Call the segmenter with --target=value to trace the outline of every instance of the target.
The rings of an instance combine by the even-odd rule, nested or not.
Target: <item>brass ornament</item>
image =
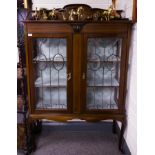
[[[48,18],[47,14],[44,9],[43,12],[42,16],[43,20],[47,20]]]
[[[77,12],[76,13],[78,17],[78,20],[84,20],[84,8],[81,6],[77,8]]]
[[[39,18],[39,11],[37,10],[37,6],[35,12],[32,12],[32,18],[34,18],[36,20],[40,19]]]
[[[102,12],[102,16],[106,21],[110,21],[108,20],[116,18],[121,18],[121,17],[113,7],[112,4],[108,9],[108,10]]]
[[[56,11],[55,10],[57,9],[53,8],[55,9],[51,9],[53,10],[49,12],[49,15],[50,19],[55,20],[57,16],[56,15]]]
[[[36,10],[32,12],[32,20],[55,20],[72,21],[108,21],[112,19],[118,19],[122,18],[120,12],[122,12],[121,10],[117,12],[114,5],[112,5],[106,10],[100,9],[86,8],[86,7],[81,5],[80,7],[78,4],[77,8],[75,4],[75,7],[68,8],[62,9],[55,9],[55,8],[51,10],[42,9],[38,10],[37,11],[37,7]]]
[[[67,19],[65,12],[60,13],[62,14],[62,17],[63,21],[66,21]]]
[[[77,15],[76,11],[73,9],[72,8],[70,12],[69,10],[69,16],[68,20],[73,21],[75,20],[75,15]]]

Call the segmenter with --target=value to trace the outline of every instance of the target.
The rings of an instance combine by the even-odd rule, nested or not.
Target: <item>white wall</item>
[[[133,0],[116,0],[116,8],[119,10],[125,10],[125,16],[130,19],[132,19],[132,12]]]
[[[126,102],[127,118],[127,126],[126,131],[124,135],[124,139],[125,138],[130,150],[132,154],[132,155],[136,155],[137,153],[137,93],[137,84],[136,86],[137,80],[137,63],[136,65],[137,57],[137,27],[136,23],[133,27],[132,32],[131,43],[130,47],[129,64],[128,77],[127,88],[128,90],[126,98]]]
[[[126,101],[127,117],[127,122],[128,122],[126,130],[124,137],[125,138],[130,150],[132,154],[132,155],[136,155],[137,153],[137,104],[136,91],[137,93],[136,86],[136,81],[137,77],[136,72],[137,64],[136,66],[137,52],[136,48],[137,42],[136,34],[137,32],[137,25],[134,25],[132,32],[132,36],[130,50],[129,61],[130,67],[129,65],[128,78],[128,82],[127,87],[128,89]],[[33,0],[33,9],[38,8],[45,8],[49,9],[62,7],[67,4],[80,3],[87,4],[91,6],[91,7],[108,8],[108,7],[111,3],[111,0],[58,0]],[[121,9],[125,10],[125,13],[126,17],[131,19],[132,17],[132,12],[133,0],[117,0],[116,7],[116,9]]]
[[[40,8],[45,8],[49,9],[56,8],[60,8],[68,4],[88,4],[92,7],[106,8],[111,4],[111,0],[32,0],[33,2],[33,8],[34,10],[37,6],[38,10]]]
[[[127,119],[127,127],[125,132],[124,137],[125,138],[132,155],[136,155],[137,153],[137,24],[135,24],[132,29],[131,44],[130,43],[129,58],[129,65],[128,74],[127,91],[126,101]],[[133,0],[126,0],[126,4],[124,4],[124,0],[120,0],[119,4],[117,5],[123,7],[124,7],[126,12],[126,17],[132,19],[132,12],[133,4]],[[122,3],[122,6],[121,5]]]

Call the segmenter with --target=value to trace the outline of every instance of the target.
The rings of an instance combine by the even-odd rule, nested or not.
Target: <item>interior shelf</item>
[[[67,83],[66,78],[54,79],[49,79],[51,78],[45,79],[43,79],[41,77],[37,78],[37,80],[35,82],[35,87],[67,87]]]
[[[47,58],[47,59],[42,58],[44,59],[37,57],[33,59],[34,64],[35,63],[40,62],[67,62],[67,61],[66,57],[62,59],[63,58],[55,58],[54,61],[51,57],[51,59]]]
[[[111,104],[110,104],[106,102],[105,102],[102,104],[96,103],[98,104],[88,104],[87,107],[89,110],[94,110],[95,109],[99,110],[106,109],[118,109],[118,107],[115,101],[111,101]]]
[[[116,60],[94,60],[88,59],[87,62],[92,63],[100,63],[98,62],[105,63],[109,63],[116,62],[120,62],[120,59]]]
[[[44,87],[42,88],[46,87],[53,88],[59,88],[57,87],[62,88],[68,87],[65,85],[55,85],[45,84],[43,85],[35,85],[35,87]]]
[[[108,78],[103,79],[105,80],[101,79],[97,79],[99,80],[94,82],[94,81],[95,80],[91,79],[87,81],[87,86],[90,87],[95,87],[93,86],[98,87],[105,87],[103,86],[112,87],[110,86],[115,87],[119,87],[119,82],[114,78],[110,79]]]
[[[67,104],[65,100],[62,101],[62,99],[60,104],[55,103],[58,101],[56,99],[55,101],[53,100],[51,104],[50,100],[45,100],[43,103],[41,100],[37,102],[36,109],[39,109],[37,110],[42,109],[47,109],[52,110],[50,109],[54,110],[59,109],[65,109],[63,110],[67,109]]]

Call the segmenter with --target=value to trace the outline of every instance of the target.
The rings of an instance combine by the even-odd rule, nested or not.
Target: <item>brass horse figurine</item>
[[[69,19],[70,21],[74,21],[74,19],[75,21],[74,16],[77,16],[79,21],[81,19],[83,18],[83,13],[84,9],[81,5],[80,7],[78,7],[76,11],[73,9],[72,8],[70,12],[69,10]]]
[[[52,11],[49,12],[49,17],[50,15],[51,19],[56,19],[56,12],[54,7],[52,10]]]
[[[84,9],[81,5],[80,8],[79,6],[76,12],[76,13],[78,17],[78,21],[79,20],[83,18]]]
[[[113,7],[112,5],[107,9],[109,10],[104,11],[102,14],[102,16],[107,20],[105,21],[109,21],[111,19],[116,18],[114,17],[119,18],[120,18],[120,16],[117,12]]]

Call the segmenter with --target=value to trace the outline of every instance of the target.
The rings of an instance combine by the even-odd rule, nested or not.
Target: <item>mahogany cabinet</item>
[[[81,21],[54,21],[42,20],[38,21],[32,20],[27,20],[25,23],[26,58],[27,64],[28,88],[29,106],[29,117],[30,123],[34,121],[43,119],[59,121],[65,121],[73,119],[79,119],[96,122],[97,121],[109,119],[113,120],[114,125],[113,127],[115,128],[116,121],[120,121],[122,124],[121,132],[120,136],[119,149],[122,149],[122,141],[124,130],[126,125],[125,102],[128,61],[129,45],[130,39],[131,21],[127,20],[120,20],[104,21],[100,22],[96,21]]]

